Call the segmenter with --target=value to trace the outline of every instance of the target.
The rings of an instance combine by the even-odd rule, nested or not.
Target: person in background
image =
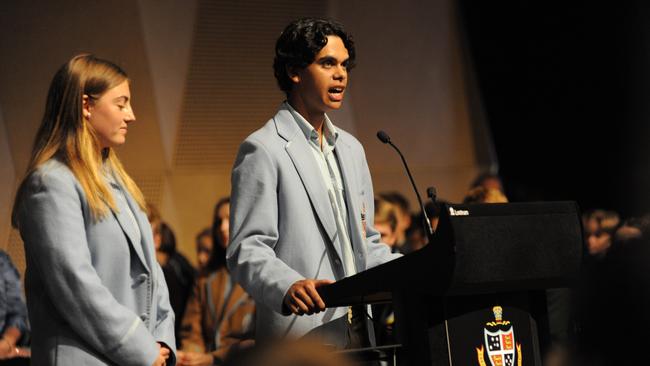
[[[206,267],[206,275],[199,278],[193,292],[190,297],[184,315],[180,334],[181,346],[178,357],[178,365],[198,366],[219,365],[223,364],[229,353],[253,345],[254,319],[255,305],[252,299],[231,277],[226,266],[226,248],[228,244],[227,223],[229,219],[229,199],[227,197],[220,200],[215,206],[212,228],[214,247]]]
[[[214,208],[213,217],[213,223],[211,228],[213,243],[221,243],[221,248],[226,248],[230,241],[230,200],[230,196],[219,199]],[[218,259],[220,260],[223,258],[219,254]],[[224,261],[225,259],[225,251],[224,253]]]
[[[31,332],[31,363],[38,366],[73,365],[170,365],[175,365],[174,314],[169,303],[168,292],[163,273],[155,258],[152,232],[145,213],[145,201],[142,193],[123,167],[114,149],[125,143],[127,132],[136,119],[131,105],[130,83],[126,73],[112,62],[84,54],[73,57],[57,71],[50,85],[44,115],[37,134],[25,177],[19,186],[12,214],[12,225],[19,229],[24,245],[27,264],[25,277],[26,295]]]
[[[403,252],[409,245],[408,241],[407,232],[412,223],[412,219],[409,201],[400,192],[395,191],[380,193],[378,197],[394,205],[397,218],[397,223],[395,235],[396,235],[396,241],[395,246],[399,252]]]
[[[608,252],[614,240],[614,236],[621,222],[619,215],[615,212],[601,209],[584,212],[582,219],[583,223],[585,243],[588,254],[592,257],[598,259],[602,259]]]
[[[484,203],[507,203],[508,201],[506,196],[501,178],[498,174],[489,172],[484,172],[477,175],[477,176],[471,184],[464,198],[463,204]]]
[[[390,246],[392,251],[396,251],[399,249],[395,246],[397,242],[397,215],[398,215],[396,207],[391,203],[383,199],[379,198],[375,200],[375,227],[381,236],[382,242]]]
[[[646,214],[641,216],[629,218],[625,220],[615,232],[615,241],[623,243],[629,240],[637,239],[643,237],[648,237],[650,234],[650,214]]]
[[[207,274],[207,265],[211,255],[213,248],[212,229],[208,227],[202,230],[197,234],[195,239],[197,258],[197,276],[201,277]]]
[[[22,297],[21,283],[18,271],[7,254],[4,250],[0,250],[0,365],[3,364],[2,360],[14,359],[18,357],[25,357],[29,355],[24,348],[20,347],[26,340],[29,336],[28,332],[27,309]],[[22,364],[29,365],[29,360],[24,360]],[[18,364],[17,361],[12,364]]]
[[[429,201],[424,205],[425,213],[420,212],[412,217],[412,223],[407,232],[408,244],[404,250],[404,253],[410,253],[419,250],[428,244],[427,234],[424,229],[423,221],[424,219],[423,215],[426,214],[434,233],[438,226],[441,210],[444,205],[449,203],[444,200],[437,200],[436,203]]]
[[[576,312],[578,318],[577,357],[571,365],[635,365],[643,363],[638,361],[646,358],[648,341],[647,332],[650,326],[650,317],[647,310],[650,306],[650,273],[647,268],[650,261],[650,215],[627,218],[612,236],[612,242],[605,256],[600,257],[583,280]],[[596,211],[586,213],[587,218],[594,215],[602,217],[601,224],[608,216],[614,222],[611,215],[605,215]],[[620,336],[607,336],[611,330]]]
[[[505,193],[502,181],[499,175],[495,173],[487,172],[479,173],[470,186],[470,190],[477,187],[482,187],[486,190],[493,190],[501,192],[505,197]]]
[[[398,208],[390,202],[380,197],[375,199],[375,228],[381,235],[381,241],[390,247],[393,252],[405,249],[405,247],[399,248],[396,247],[397,238]],[[392,303],[376,304],[371,305],[374,323],[375,336],[377,345],[384,345],[396,343],[392,332],[395,320]]]
[[[186,258],[176,250],[176,239],[171,227],[161,220],[153,229],[154,244],[156,249],[156,257],[162,268],[169,291],[170,302],[176,316],[175,323],[176,346],[180,347],[180,332],[182,321],[182,316],[185,312],[187,302],[193,289],[196,276],[196,272],[194,268]]]
[[[298,340],[275,340],[257,347],[246,349],[239,352],[233,352],[227,360],[225,364],[229,366],[361,366],[353,357],[349,357],[345,353],[334,352],[329,348],[311,340],[302,339]]]
[[[487,188],[483,186],[477,186],[470,189],[467,193],[463,200],[463,204],[488,203],[507,203],[508,201],[507,197],[500,190],[493,188]]]

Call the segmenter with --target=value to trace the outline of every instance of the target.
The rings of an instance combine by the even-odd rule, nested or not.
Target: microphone
[[[427,237],[429,238],[429,242],[432,242],[433,235],[433,231],[431,227],[430,221],[426,213],[424,206],[417,188],[409,168],[403,155],[399,149],[391,142],[390,138],[387,133],[382,130],[377,132],[377,137],[382,143],[387,144],[391,146],[397,151],[400,156],[409,178],[417,197],[418,202],[423,214],[423,223],[422,223],[425,227],[425,233],[427,233]],[[428,193],[430,193],[431,187]],[[432,190],[435,192],[435,189]]]
[[[377,132],[377,136],[381,142],[385,144],[388,143],[392,145],[390,138],[383,130],[381,130]],[[393,145],[397,150],[399,154],[399,150]],[[400,154],[401,156],[401,153]]]

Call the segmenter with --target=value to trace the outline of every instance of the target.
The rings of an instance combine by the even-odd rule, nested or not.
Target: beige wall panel
[[[259,127],[273,115],[283,96],[276,86],[271,66],[273,58],[275,40],[289,20],[300,16],[325,14],[326,10],[324,3],[289,0],[272,2],[247,0],[243,1],[200,1],[196,23],[196,29],[189,72],[175,159],[175,167],[184,171],[205,170],[224,172],[230,169],[239,145],[246,136]]]
[[[270,118],[284,97],[278,89],[271,69],[275,40],[288,21],[297,17],[330,15],[342,21],[357,41],[358,67],[351,73],[351,82],[343,109],[331,114],[335,123],[358,137],[365,147],[377,192],[398,189],[415,204],[409,181],[394,150],[375,139],[376,130],[385,129],[406,155],[422,194],[427,186],[435,184],[441,198],[459,202],[478,168],[472,128],[469,122],[463,63],[450,0],[420,1],[308,1],[296,0],[192,1],[154,0],[94,2],[68,0],[53,2],[43,0],[13,3],[0,9],[0,102],[6,135],[0,169],[22,175],[43,109],[47,88],[55,70],[72,55],[84,51],[112,60],[124,67],[131,77],[134,108],[138,119],[130,128],[127,144],[117,152],[149,200],[156,204],[176,233],[179,250],[194,262],[194,235],[211,223],[214,202],[230,192],[230,171],[239,143]],[[12,248],[20,241],[9,234],[8,224],[0,212],[0,240]],[[2,177],[0,188],[4,196],[14,193],[12,179]]]
[[[237,1],[205,1],[199,1],[190,63],[177,139],[173,170],[169,178],[173,200],[173,204],[163,203],[175,212],[162,211],[170,217],[176,217],[177,223],[173,227],[176,232],[180,250],[194,260],[194,237],[199,230],[211,224],[213,207],[219,197],[230,194],[230,172],[239,145],[245,137],[271,118],[284,97],[276,85],[272,69],[275,40],[289,21],[297,17],[310,16],[323,16],[327,11],[327,2],[290,0],[274,1],[253,0]]]
[[[376,137],[377,130],[385,130],[404,154],[414,174],[422,196],[427,186],[436,186],[441,197],[456,201],[461,200],[469,182],[477,170],[471,127],[469,121],[457,32],[451,0],[423,1],[409,0],[400,2],[381,0],[370,3],[359,1],[348,2],[340,0],[334,2],[333,15],[342,21],[355,38],[357,46],[357,68],[352,71],[350,89],[356,135],[364,145],[373,177],[376,192],[395,189],[403,193],[415,208],[416,200],[397,154],[391,147],[380,143]]]
[[[88,52],[115,62],[124,68],[132,80],[133,107],[138,120],[130,127],[127,144],[118,151],[128,170],[163,168],[162,150],[152,90],[152,84],[142,37],[142,31],[137,4],[129,0],[108,2],[68,1],[38,1],[16,2],[0,12],[0,34],[11,34],[12,37],[1,36],[0,51],[0,103],[3,107],[8,135],[16,169],[21,176],[26,166],[33,139],[43,113],[48,86],[55,71],[74,54]]]
[[[219,174],[210,173],[206,174],[176,174],[169,177],[168,181],[171,193],[174,199],[174,211],[166,210],[162,214],[169,212],[169,215],[162,218],[168,221],[176,234],[178,250],[195,264],[196,258],[194,239],[197,233],[207,227],[211,226],[214,206],[219,199],[230,194],[230,171]]]
[[[190,58],[190,53],[194,31],[194,22],[197,10],[197,0],[138,0],[146,49],[148,57],[160,129],[160,135],[165,157],[166,166],[171,167],[178,125]]]
[[[42,1],[11,2],[11,6],[3,6],[0,11],[0,98],[7,137],[15,174],[21,177],[25,171],[34,137],[43,113],[48,86],[56,70],[73,55],[84,52],[89,52],[117,63],[126,70],[132,81],[133,104],[137,120],[130,128],[126,145],[117,151],[129,172],[146,171],[162,171],[164,162],[150,75],[143,39],[137,3],[128,0],[107,2],[85,1]],[[22,249],[17,236],[10,236],[9,247]],[[13,186],[8,186],[2,181],[2,193],[13,192]],[[4,231],[9,223],[2,221]],[[3,163],[2,169],[12,169]]]
[[[11,211],[13,204],[13,195],[16,178],[11,154],[3,117],[2,108],[0,108],[0,248],[6,251],[10,232]]]
[[[163,184],[164,186],[163,176],[160,171],[132,171],[131,175],[134,180],[142,192],[148,202],[152,204],[159,209],[162,203],[163,193]]]
[[[11,158],[11,152],[9,149],[9,139],[8,139],[2,112],[2,108],[0,108],[0,187],[3,187],[0,190],[0,249],[7,250],[9,245],[9,235],[11,231],[11,211],[13,204],[13,194],[16,178],[13,161]],[[8,254],[13,257],[12,253]]]

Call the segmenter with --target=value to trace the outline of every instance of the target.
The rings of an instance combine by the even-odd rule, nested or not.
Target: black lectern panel
[[[571,202],[542,203],[488,204],[474,205],[452,205],[449,209],[455,252],[454,258],[455,268],[451,285],[447,295],[469,293],[507,291],[517,288],[534,289],[561,286],[565,280],[577,276],[581,255],[582,231],[576,205]]]

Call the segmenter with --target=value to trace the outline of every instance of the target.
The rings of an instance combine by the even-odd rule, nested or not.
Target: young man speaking
[[[325,342],[348,348],[370,346],[365,306],[327,309],[316,288],[399,257],[380,241],[380,234],[373,228],[374,198],[372,184],[363,148],[353,136],[333,125],[325,112],[341,108],[355,54],[353,41],[340,24],[329,20],[308,18],[295,21],[286,27],[276,43],[274,69],[278,84],[287,96],[274,117],[241,144],[232,173],[231,242],[227,252],[228,266],[233,276],[257,302],[256,338],[261,341],[284,336],[299,337],[318,327]]]

